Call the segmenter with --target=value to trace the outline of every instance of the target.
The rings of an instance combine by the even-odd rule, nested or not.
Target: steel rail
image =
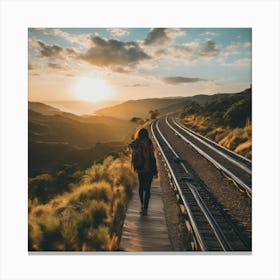
[[[167,119],[167,116],[165,119],[166,124],[178,135],[187,143],[190,145],[199,153],[209,161],[217,168],[221,170],[231,177],[234,181],[242,187],[249,195],[251,198],[252,192],[252,191],[251,187],[250,187],[239,178],[226,168],[219,163],[214,159],[207,154],[185,137],[172,126],[171,125]]]
[[[246,163],[251,164],[251,161],[224,147],[205,137],[195,132],[190,129],[185,127],[181,124],[179,123],[175,120],[173,120],[173,123],[180,128],[205,145],[209,148],[237,166],[245,171],[251,175],[252,173],[251,169],[239,162],[238,162],[231,157],[220,151],[221,150],[223,150],[242,160],[248,162]],[[210,142],[212,145],[208,143],[206,142]],[[219,149],[218,149],[214,147],[219,147]]]
[[[209,142],[210,142],[214,145],[222,149],[236,157],[238,157],[242,160],[246,161],[247,163],[251,165],[252,163],[252,161],[245,157],[241,155],[236,153],[229,149],[221,145],[220,145],[212,140],[204,136],[203,136],[189,128],[185,126],[181,123],[180,123],[176,120],[173,121],[177,123],[180,125],[191,132],[191,133],[195,134]]]
[[[154,122],[153,122],[151,126],[151,130],[153,137],[155,140],[168,167],[181,198],[188,215],[192,227],[197,240],[202,251],[207,251],[207,247],[203,241],[203,240],[199,231],[196,223],[191,210],[188,204],[183,195],[180,187],[176,177],[167,158],[162,149],[154,132],[154,126],[156,122],[156,127],[159,134],[163,137],[158,127],[158,120]],[[174,151],[168,142],[165,142],[169,148],[173,151],[176,157],[178,157],[177,153]]]
[[[211,213],[208,208],[205,204],[199,193],[196,189],[194,185],[190,183],[188,183],[188,187],[189,187],[192,193],[199,205],[205,216],[212,228],[216,237],[224,251],[233,251],[232,247],[231,246],[223,233],[220,227]]]
[[[232,251],[232,248],[215,219],[206,205],[198,192],[193,184],[192,184],[188,182],[186,183],[194,198],[197,204],[207,220],[213,231],[223,251]],[[171,151],[176,157],[180,157],[178,155],[171,146],[161,132],[158,126],[158,121],[156,124],[157,130],[160,135]],[[188,176],[189,172],[186,167],[181,161],[180,164]],[[154,133],[152,129],[153,136],[160,148],[159,142],[158,142]],[[183,203],[185,200],[183,195],[180,191],[180,196],[181,196]],[[177,186],[179,190],[180,188],[178,183],[177,181]],[[164,153],[161,148],[161,150],[163,155],[165,154]],[[164,156],[166,161],[168,162],[167,158]],[[171,167],[170,164],[168,164],[170,170]],[[173,176],[175,176],[173,172],[172,171]]]

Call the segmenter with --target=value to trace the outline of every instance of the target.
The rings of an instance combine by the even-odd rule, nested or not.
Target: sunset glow
[[[252,33],[250,28],[86,28],[28,28],[28,97],[30,101],[45,102],[61,109],[80,114],[89,114],[95,111],[98,107],[107,106],[117,101],[184,96],[191,96],[201,94],[230,93],[239,92],[249,87],[252,82],[251,75],[251,61]]]
[[[73,86],[73,92],[74,98],[80,100],[90,102],[98,102],[103,101],[112,97],[112,90],[106,81],[98,78],[92,77],[83,77],[76,80]]]

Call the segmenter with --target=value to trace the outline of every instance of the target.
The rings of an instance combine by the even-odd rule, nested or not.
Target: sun
[[[104,80],[96,77],[82,77],[78,79],[77,79],[73,86],[73,94],[75,98],[85,101],[94,103],[97,102],[103,101],[110,98],[112,95],[112,90],[108,83]]]

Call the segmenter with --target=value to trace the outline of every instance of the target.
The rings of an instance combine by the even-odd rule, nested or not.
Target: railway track
[[[179,136],[182,140],[189,144],[198,152],[234,181],[241,190],[246,192],[249,197],[253,196],[252,195],[252,186],[251,182],[252,172],[252,165],[251,161],[227,149],[189,129],[184,126],[176,121],[170,116],[165,116],[165,122],[175,134]]]
[[[159,126],[158,120],[152,124],[151,129],[153,135],[168,170],[169,176],[177,192],[180,197],[180,201],[184,210],[183,210],[187,220],[187,226],[193,237],[194,249],[200,251],[251,251],[251,241],[238,227],[231,219],[228,215],[217,202],[211,193],[197,182],[195,178],[184,162],[179,156],[164,136]]]

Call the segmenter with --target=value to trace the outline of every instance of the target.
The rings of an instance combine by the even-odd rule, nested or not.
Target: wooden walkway
[[[161,189],[159,179],[154,180],[151,189],[151,195],[147,217],[139,214],[140,207],[140,203],[138,195],[138,186],[134,190],[132,199],[129,204],[127,213],[126,214],[126,218],[124,223],[121,241],[119,246],[121,250],[131,252],[149,252],[172,251],[172,249],[168,234],[163,207],[163,202],[161,196]]]

